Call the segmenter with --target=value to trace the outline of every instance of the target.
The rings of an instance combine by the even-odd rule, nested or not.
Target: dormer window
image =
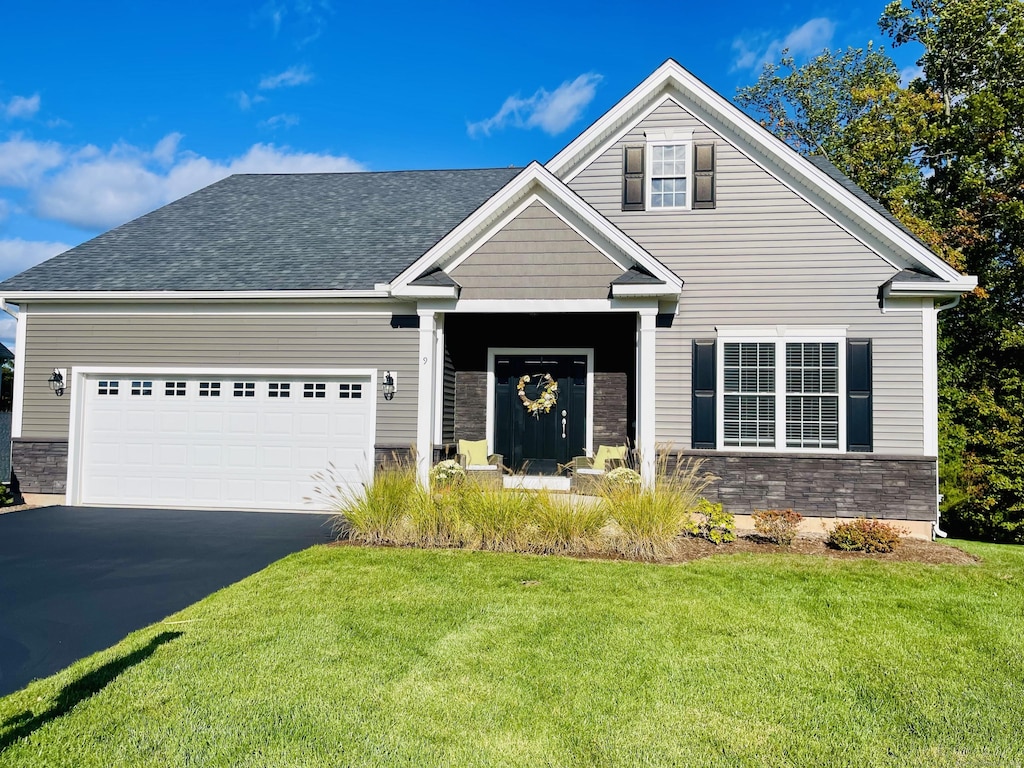
[[[690,152],[690,143],[658,143],[649,145],[650,168],[649,209],[671,208],[684,209],[689,208],[689,178],[687,168],[687,158]]]

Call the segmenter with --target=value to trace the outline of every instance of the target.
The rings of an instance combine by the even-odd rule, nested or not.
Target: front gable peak
[[[390,283],[392,296],[418,298],[479,298],[492,294],[511,299],[525,299],[552,292],[570,300],[621,296],[678,296],[683,284],[680,278],[580,198],[536,161],[529,166]],[[630,272],[648,275],[645,282],[619,280]]]

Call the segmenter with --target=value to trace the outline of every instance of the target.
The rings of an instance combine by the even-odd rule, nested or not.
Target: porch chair
[[[585,456],[574,457],[571,466],[576,490],[580,492],[587,492],[594,489],[594,485],[598,483],[609,470],[626,466],[627,445],[614,446],[599,445],[597,451],[593,457]]]
[[[502,483],[503,456],[499,454],[487,454],[487,440],[470,441],[459,439],[458,444],[458,452],[456,458],[460,465],[466,472],[468,479],[481,483],[489,485]]]

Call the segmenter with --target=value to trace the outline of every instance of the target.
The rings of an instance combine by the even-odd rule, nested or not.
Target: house
[[[25,493],[65,494],[69,504],[276,508],[298,507],[311,492],[310,473],[333,462],[342,483],[364,480],[383,457],[415,448],[420,474],[456,439],[483,439],[511,465],[543,471],[600,445],[634,444],[649,479],[659,447],[699,456],[723,479],[711,490],[734,513],[785,507],[825,518],[865,514],[895,520],[927,537],[937,515],[936,314],[977,283],[948,266],[831,166],[801,157],[670,59],[547,163],[507,169],[333,174],[232,176],[92,240],[0,284],[0,298],[18,306],[13,468]],[[557,402],[533,416],[525,408],[557,382]]]

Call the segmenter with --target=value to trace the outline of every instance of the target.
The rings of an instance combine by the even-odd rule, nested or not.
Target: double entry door
[[[495,354],[494,365],[495,378],[494,439],[495,451],[503,455],[505,464],[515,471],[522,471],[532,474],[556,474],[560,466],[585,453],[587,390],[587,354],[540,353]],[[544,408],[530,407],[530,403],[544,403]],[[553,396],[554,402],[546,407]]]

